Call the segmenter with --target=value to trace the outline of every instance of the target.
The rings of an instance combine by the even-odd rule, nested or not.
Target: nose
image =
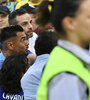
[[[29,44],[29,39],[26,39],[25,44],[27,47]]]
[[[29,29],[32,30],[33,30],[33,26],[30,22],[29,24]]]

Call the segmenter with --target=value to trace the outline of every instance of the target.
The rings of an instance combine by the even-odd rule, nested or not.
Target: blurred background
[[[23,4],[29,3],[29,5],[34,6],[38,6],[40,4],[41,0],[0,0],[0,5],[4,5],[8,7],[9,8],[11,12],[15,10],[16,9],[20,8],[20,6],[25,5]]]

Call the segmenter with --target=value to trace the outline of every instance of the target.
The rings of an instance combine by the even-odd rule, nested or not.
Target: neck
[[[65,34],[67,35],[61,37],[61,39],[69,41],[72,43],[77,45],[83,48],[88,48],[86,47],[90,44],[86,42],[76,34],[72,33],[67,34],[69,33]]]
[[[8,50],[6,51],[2,50],[4,56],[7,57],[11,55],[11,54]]]

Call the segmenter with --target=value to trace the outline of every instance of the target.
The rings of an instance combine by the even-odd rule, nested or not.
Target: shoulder
[[[86,84],[81,80],[80,79],[79,77],[73,74],[69,73],[62,73],[54,77],[51,81],[49,85],[49,98],[52,98],[52,99],[49,100],[55,100],[53,98],[57,98],[57,97],[61,99],[62,100],[62,99],[65,100],[83,100],[79,98],[82,98],[83,96],[86,97],[85,91],[86,93],[87,88]],[[80,95],[77,94],[80,93]],[[73,97],[72,99],[70,98]]]
[[[55,76],[51,81],[51,83],[53,83],[56,84],[57,82],[60,82],[61,83],[62,80],[63,82],[67,82],[63,84],[69,83],[69,84],[81,83],[81,81],[79,77],[73,74],[70,73],[65,73],[65,72]],[[67,84],[68,85],[68,84]]]

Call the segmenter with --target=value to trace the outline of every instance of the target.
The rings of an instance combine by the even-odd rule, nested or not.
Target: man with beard
[[[14,26],[12,26],[6,27],[1,30],[0,39],[1,44],[2,42],[2,52],[0,54],[0,69],[2,65],[2,64],[6,57],[7,57],[15,53],[19,52],[23,52],[27,54],[28,52],[27,53],[28,49],[28,41],[26,37],[26,35],[22,27],[18,25]]]
[[[31,16],[24,10],[22,9],[18,9],[14,11],[9,15],[9,25],[20,25],[24,30],[27,36],[28,39],[29,37],[29,46],[28,50],[32,52],[34,55],[35,53],[35,48],[34,50],[35,41],[37,37],[37,34],[33,32],[33,27],[32,20]]]

